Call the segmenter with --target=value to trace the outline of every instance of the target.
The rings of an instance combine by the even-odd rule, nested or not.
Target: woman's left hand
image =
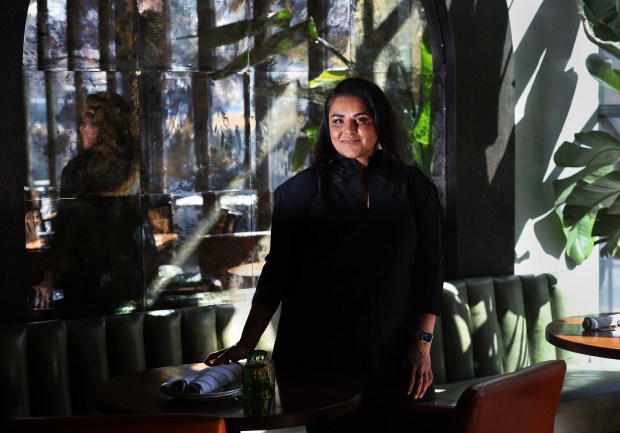
[[[409,383],[407,389],[407,394],[412,395],[416,399],[421,398],[425,393],[427,389],[433,382],[433,375],[431,367],[430,352],[431,344],[420,341],[415,341],[410,345],[407,355],[407,360],[409,376]]]

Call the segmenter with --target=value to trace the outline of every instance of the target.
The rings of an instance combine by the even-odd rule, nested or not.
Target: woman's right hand
[[[249,355],[249,350],[238,343],[231,346],[212,353],[205,358],[204,363],[209,366],[228,364],[247,358],[248,353]]]
[[[249,353],[258,343],[261,336],[267,327],[272,317],[273,312],[256,304],[252,304],[248,318],[244,326],[240,339],[236,344],[208,355],[203,362],[209,366],[227,364],[238,361],[242,359],[246,359]]]

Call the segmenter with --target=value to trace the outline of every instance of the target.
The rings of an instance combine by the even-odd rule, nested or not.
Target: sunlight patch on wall
[[[523,39],[528,30],[531,23],[538,12],[543,0],[536,0],[518,1],[510,0],[506,3],[508,4],[512,38],[513,45],[515,52],[518,48],[520,43]]]
[[[533,73],[523,91],[515,106],[515,124],[518,124],[523,118],[525,114],[525,109],[527,100],[533,85],[538,75],[539,71],[544,59],[547,52],[546,48],[541,55],[539,59],[536,67]]]

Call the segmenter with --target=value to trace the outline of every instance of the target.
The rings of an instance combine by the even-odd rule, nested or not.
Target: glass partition
[[[339,81],[348,76],[361,76],[375,80],[387,92],[401,118],[407,150],[406,161],[420,165],[440,186],[445,184],[445,127],[443,42],[433,29],[439,26],[432,1],[417,0],[337,1],[163,0],[31,0],[26,26],[23,55],[27,119],[26,240],[30,293],[25,308],[126,310],[147,308],[172,302],[217,302],[219,295],[251,293],[269,247],[272,193],[280,183],[308,165],[325,95]]]

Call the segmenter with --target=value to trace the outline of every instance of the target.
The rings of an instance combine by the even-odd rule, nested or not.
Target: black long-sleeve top
[[[273,357],[278,366],[303,366],[307,361],[316,367],[337,369],[341,366],[374,386],[397,382],[406,387],[401,364],[413,337],[415,316],[424,313],[439,314],[443,280],[439,197],[436,187],[416,168],[408,166],[408,179],[399,183],[390,183],[381,176],[375,158],[371,156],[367,170],[369,206],[366,202],[354,160],[340,159],[351,167],[351,176],[343,182],[335,182],[322,177],[316,167],[305,169],[276,188],[272,225],[271,246],[252,302],[273,311],[282,303],[282,308]]]

